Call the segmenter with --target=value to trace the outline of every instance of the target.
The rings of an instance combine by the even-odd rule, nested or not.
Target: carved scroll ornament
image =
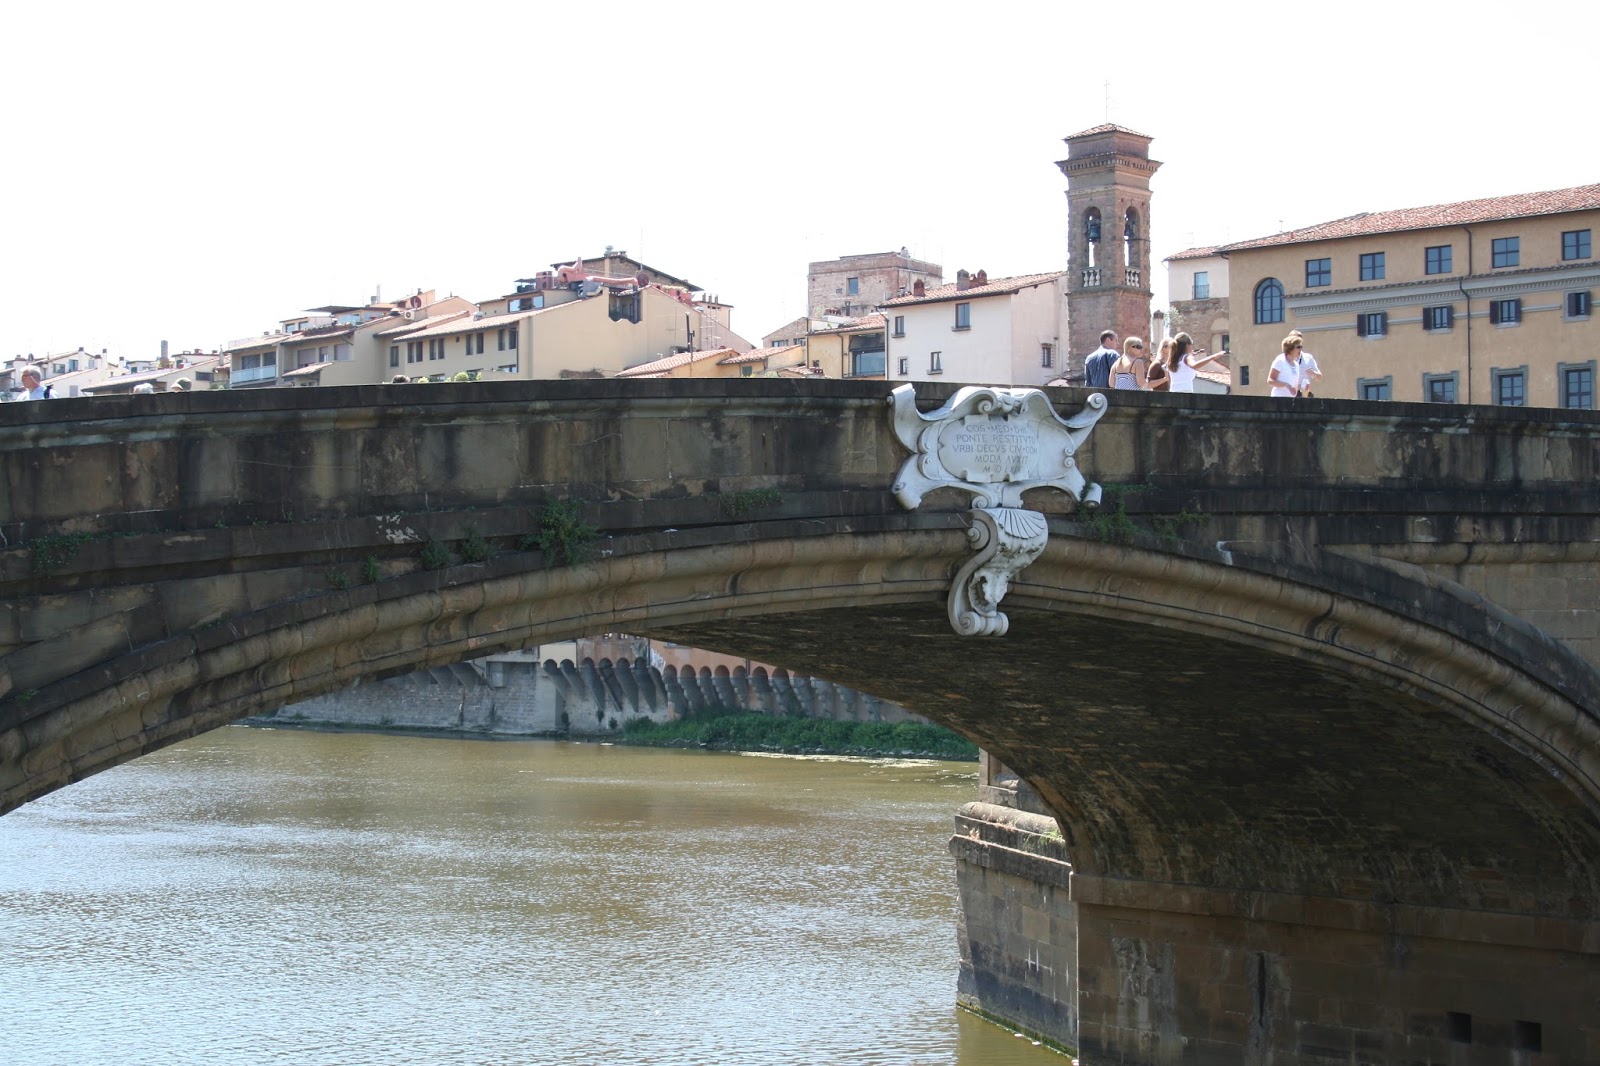
[[[1081,412],[1068,419],[1059,418],[1047,397],[1038,389],[963,387],[942,408],[925,415],[917,410],[913,385],[904,384],[891,393],[893,430],[912,455],[899,469],[892,490],[903,507],[914,510],[933,489],[952,488],[972,496],[970,538],[976,555],[960,568],[947,599],[947,614],[956,633],[968,636],[1004,635],[1010,620],[998,608],[1012,578],[1040,555],[1049,537],[1044,515],[1021,507],[1023,492],[1038,488],[1055,488],[1089,509],[1099,505],[1101,487],[1088,482],[1077,465],[1075,454],[1108,406],[1105,396],[1091,394]]]

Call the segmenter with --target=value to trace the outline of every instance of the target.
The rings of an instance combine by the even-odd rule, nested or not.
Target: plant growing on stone
[[[465,532],[465,537],[460,543],[459,550],[464,561],[473,563],[485,561],[490,557],[492,550],[490,545],[476,525],[467,525]]]
[[[546,556],[546,565],[554,565],[558,560],[565,565],[572,565],[586,559],[599,532],[581,519],[581,501],[565,501],[550,500],[543,504],[536,516],[537,529],[519,540],[519,549],[524,551],[537,548]]]
[[[720,499],[724,508],[731,517],[738,518],[746,514],[778,504],[782,499],[782,491],[772,488],[763,488],[738,491],[721,495]]]
[[[82,544],[94,538],[92,533],[56,533],[35,539],[27,543],[30,553],[30,573],[36,576],[49,574],[74,559]]]
[[[451,560],[451,554],[448,547],[430,536],[424,543],[420,553],[421,563],[424,569],[435,570],[447,567]]]
[[[380,565],[376,556],[370,555],[363,560],[361,571],[363,580],[367,583],[374,583],[378,581],[381,575]]]

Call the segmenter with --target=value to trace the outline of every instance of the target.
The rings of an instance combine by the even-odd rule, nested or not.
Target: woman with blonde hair
[[[1163,339],[1159,347],[1157,358],[1147,366],[1145,387],[1152,390],[1167,390],[1170,386],[1170,380],[1166,371],[1166,364],[1169,359],[1173,341],[1170,336]]]
[[[1272,387],[1271,396],[1287,398],[1299,398],[1306,386],[1306,375],[1302,357],[1303,342],[1298,332],[1293,332],[1282,340],[1282,353],[1274,359],[1269,372],[1269,381]]]
[[[1130,337],[1125,340],[1123,352],[1110,368],[1110,387],[1117,389],[1139,390],[1145,388],[1148,371],[1148,365],[1144,353],[1144,344],[1141,338]]]
[[[1192,338],[1186,333],[1179,333],[1173,339],[1173,344],[1165,364],[1165,368],[1171,381],[1170,391],[1177,392],[1193,393],[1197,370],[1220,357],[1220,355],[1207,355],[1204,349],[1192,350],[1193,344]]]

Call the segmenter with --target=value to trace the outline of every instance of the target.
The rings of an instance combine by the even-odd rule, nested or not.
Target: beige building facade
[[[651,285],[632,289],[603,288],[591,295],[530,311],[493,315],[471,312],[417,328],[396,326],[378,335],[384,347],[384,376],[374,380],[390,380],[396,375],[445,381],[460,373],[483,378],[549,379],[568,377],[609,377],[635,366],[685,351],[725,350],[743,354],[753,347],[679,289],[675,294]]]
[[[1324,376],[1317,388],[1320,395],[1349,398],[1593,409],[1599,325],[1592,315],[1592,295],[1600,286],[1600,263],[1594,256],[1593,234],[1600,229],[1600,184],[1457,203],[1365,214],[1224,247],[1232,285],[1231,333],[1235,392],[1266,395],[1270,365],[1289,329],[1300,329]]]
[[[1171,319],[1162,323],[1167,334],[1188,333],[1197,346],[1213,352],[1231,351],[1229,284],[1229,260],[1213,248],[1198,248],[1181,252],[1167,259],[1168,289]],[[1151,334],[1159,343],[1158,329],[1153,325]]]

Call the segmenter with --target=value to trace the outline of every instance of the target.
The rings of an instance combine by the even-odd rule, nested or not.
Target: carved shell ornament
[[[942,408],[924,415],[917,410],[913,385],[898,386],[889,397],[894,434],[912,454],[900,467],[891,490],[905,509],[915,510],[929,491],[949,487],[972,495],[970,539],[976,554],[958,572],[946,603],[952,627],[960,635],[1004,635],[1010,622],[998,608],[1012,578],[1039,556],[1049,537],[1044,515],[1021,507],[1023,492],[1042,487],[1057,488],[1088,509],[1099,505],[1101,486],[1087,482],[1074,456],[1108,406],[1104,394],[1091,394],[1080,413],[1063,420],[1040,389],[963,386]]]

